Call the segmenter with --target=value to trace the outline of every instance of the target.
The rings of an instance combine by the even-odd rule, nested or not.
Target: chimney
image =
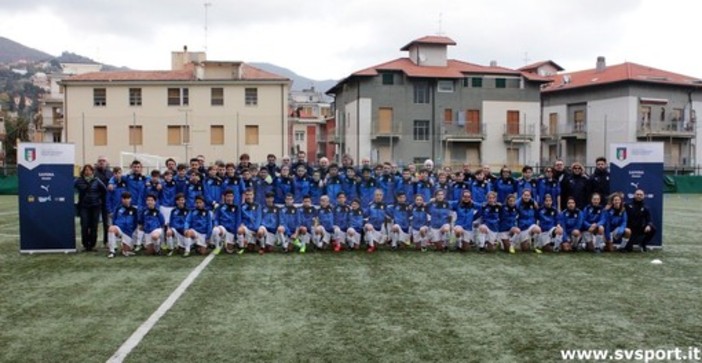
[[[184,45],[183,48],[183,65],[187,65],[189,62],[189,58],[187,45]]]
[[[497,61],[495,60],[491,60],[489,64],[490,64],[490,67],[497,67]]]
[[[597,57],[596,66],[596,73],[600,73],[604,71],[606,68],[606,64],[605,57],[603,56],[599,56]]]

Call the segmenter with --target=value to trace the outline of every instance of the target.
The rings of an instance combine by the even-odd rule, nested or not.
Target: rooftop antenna
[[[203,5],[205,10],[205,24],[204,22],[205,40],[204,49],[205,53],[207,52],[208,44],[208,10],[211,5],[212,7],[212,3],[206,1]]]
[[[528,56],[528,52],[524,52],[524,56],[523,61],[524,61],[524,65],[528,65],[530,61],[530,60]]]

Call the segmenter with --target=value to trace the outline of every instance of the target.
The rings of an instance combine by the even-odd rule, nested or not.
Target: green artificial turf
[[[559,349],[647,349],[702,346],[702,270],[699,263],[702,253],[697,237],[700,196],[666,196],[664,251],[642,254],[494,254],[391,251],[330,253],[218,255],[173,307],[125,360],[129,362],[308,361],[426,361],[547,362],[560,360]],[[0,201],[0,306],[0,360],[9,361],[105,362],[203,258],[145,257],[107,259],[101,254],[18,256],[16,215],[2,215],[17,208],[4,197]],[[663,265],[651,265],[653,258],[662,259]]]

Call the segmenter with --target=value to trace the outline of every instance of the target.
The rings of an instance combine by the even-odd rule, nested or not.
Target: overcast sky
[[[171,52],[187,45],[191,51],[205,48],[205,2],[209,2],[207,49],[208,59],[274,63],[314,79],[340,79],[357,70],[403,56],[399,49],[413,39],[441,31],[459,44],[448,51],[451,58],[482,64],[495,60],[501,65],[516,68],[527,63],[550,58],[569,71],[593,68],[597,56],[604,55],[609,65],[630,61],[696,77],[702,77],[702,63],[699,59],[702,5],[700,1],[608,0],[569,1],[501,0],[483,1],[413,0],[282,1],[278,0],[19,0],[0,2],[0,35],[55,55],[67,50],[110,64],[138,69],[169,69]]]

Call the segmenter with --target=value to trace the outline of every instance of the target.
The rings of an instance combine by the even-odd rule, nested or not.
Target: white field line
[[[171,294],[147,320],[143,323],[137,329],[107,361],[109,363],[121,363],[126,357],[140,342],[153,327],[168,311],[183,294],[186,290],[214,258],[214,254],[210,254],[191,272]]]

